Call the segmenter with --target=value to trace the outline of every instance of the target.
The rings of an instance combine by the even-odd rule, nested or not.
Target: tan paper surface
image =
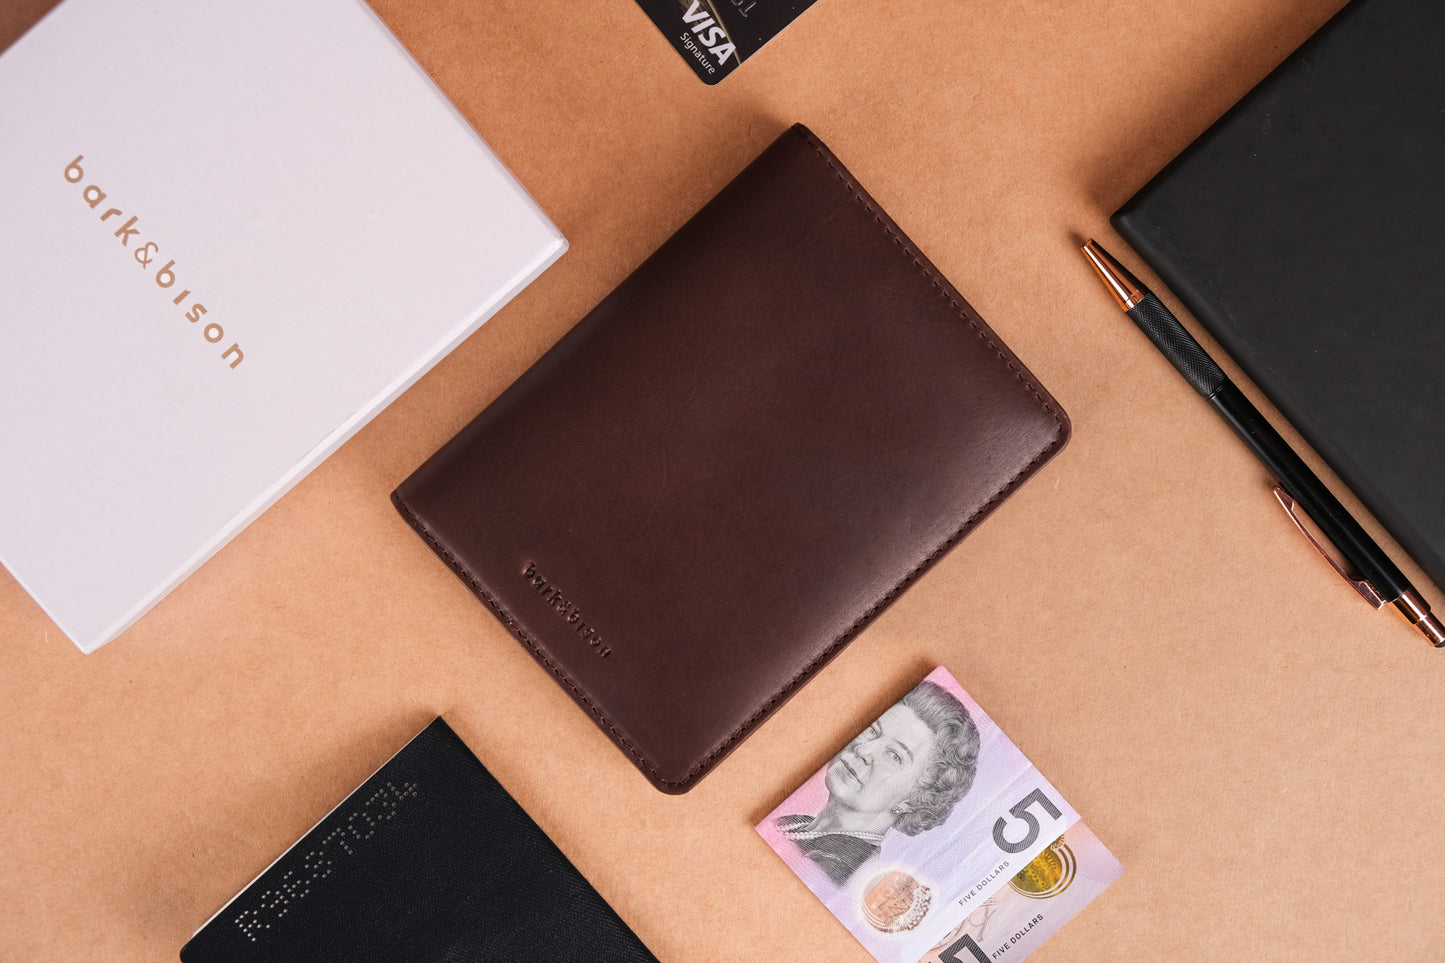
[[[1041,960],[1429,960],[1445,958],[1445,925],[1432,886],[1445,831],[1434,811],[1445,788],[1445,743],[1433,729],[1445,660],[1394,616],[1370,611],[1315,557],[1272,501],[1265,472],[1114,306],[1075,247],[1088,234],[1131,259],[1106,216],[1341,6],[1338,0],[1107,0],[1086,4],[822,0],[716,89],[699,83],[633,2],[379,1],[377,10],[571,239],[570,253],[119,640],[82,657],[6,573],[0,573],[0,960],[171,960],[193,930],[435,714],[442,714],[662,960],[868,960],[750,828],[848,738],[937,664],[946,665],[1079,810],[1128,871],[1034,958]],[[386,500],[391,488],[472,417],[790,122],[813,127],[1073,416],[1073,443],[688,796],[658,794],[405,526]],[[9,42],[51,4],[24,0],[0,11],[0,45]],[[1445,595],[1406,568],[1434,603]]]

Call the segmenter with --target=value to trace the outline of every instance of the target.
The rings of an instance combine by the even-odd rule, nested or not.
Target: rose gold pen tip
[[[1134,276],[1129,272],[1100,245],[1090,238],[1082,245],[1081,250],[1124,310],[1130,310],[1142,301],[1147,292]]]

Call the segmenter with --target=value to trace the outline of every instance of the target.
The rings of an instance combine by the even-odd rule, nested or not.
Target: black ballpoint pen
[[[1445,645],[1445,628],[1396,566],[1187,331],[1161,301],[1092,239],[1081,248],[1124,310],[1189,383],[1220,414],[1262,462],[1289,498],[1280,497],[1288,512],[1296,501],[1368,585],[1355,587],[1378,608],[1388,601],[1437,648]]]

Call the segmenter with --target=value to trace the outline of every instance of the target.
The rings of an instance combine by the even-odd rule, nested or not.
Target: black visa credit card
[[[707,84],[716,84],[811,6],[816,0],[636,0],[691,68]]]

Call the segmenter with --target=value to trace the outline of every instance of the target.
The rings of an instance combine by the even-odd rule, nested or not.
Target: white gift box
[[[67,0],[0,58],[0,560],[76,644],[87,653],[118,635],[563,253],[567,242],[362,0]]]

